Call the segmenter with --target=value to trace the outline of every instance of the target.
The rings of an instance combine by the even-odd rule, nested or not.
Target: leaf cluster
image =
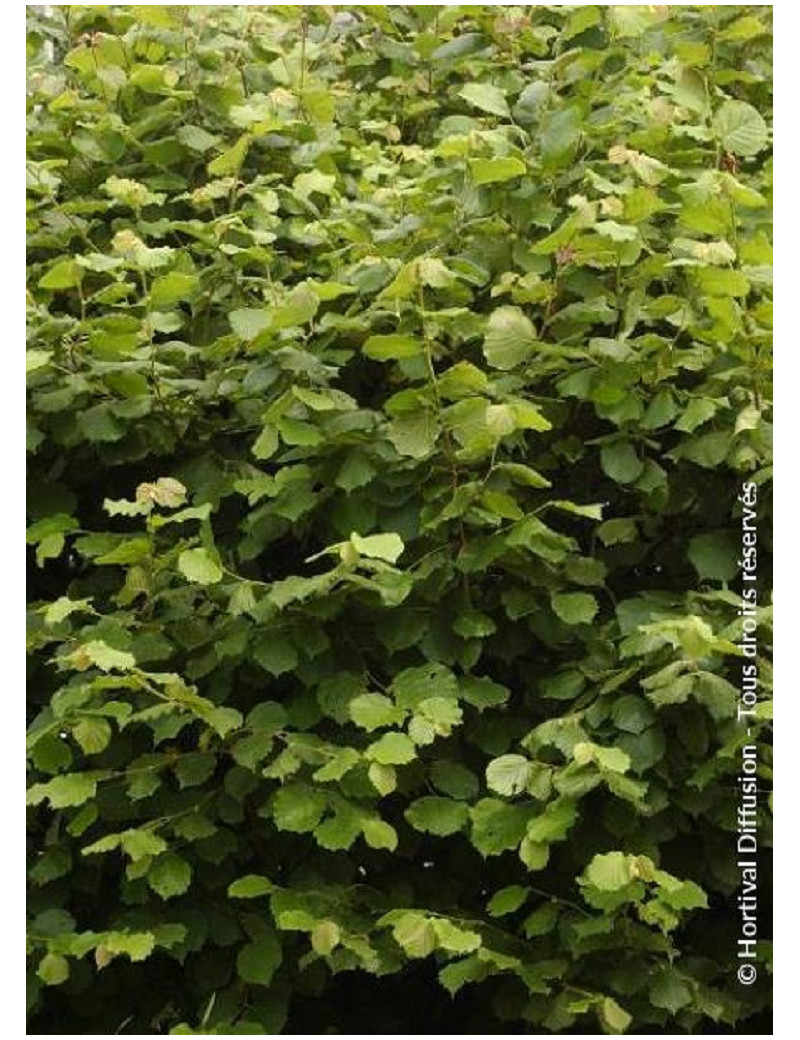
[[[28,270],[30,985],[31,1032],[212,1034],[347,1033],[767,1032],[768,976],[746,991],[735,979],[737,869],[734,799],[744,741],[758,743],[759,839],[769,846],[771,366],[771,9],[763,6],[65,6],[28,9]],[[739,583],[745,481],[758,495],[757,707],[748,733],[737,719],[742,664]]]

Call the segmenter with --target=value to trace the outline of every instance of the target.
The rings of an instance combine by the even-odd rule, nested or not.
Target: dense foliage
[[[770,131],[770,7],[237,7],[29,7],[29,203],[30,1031],[36,1033],[696,1033],[769,1032],[765,944],[756,985],[736,981],[736,794],[743,742],[759,745],[760,842],[769,842]],[[759,706],[747,730],[736,718],[740,679],[741,482],[758,487]],[[769,902],[762,848],[761,908]]]

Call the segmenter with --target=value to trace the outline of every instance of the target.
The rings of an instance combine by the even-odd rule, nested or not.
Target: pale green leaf
[[[755,156],[768,145],[768,132],[766,124],[760,113],[751,105],[743,101],[733,100],[726,100],[715,113],[712,122],[713,128],[722,145],[729,152],[746,157]]]
[[[513,368],[531,358],[537,342],[533,324],[519,307],[504,306],[494,310],[489,319],[483,345],[484,354],[489,364],[496,368],[506,370]]]
[[[390,732],[383,735],[376,741],[367,747],[365,754],[367,758],[384,765],[400,765],[412,761],[416,756],[416,749],[411,739],[403,733]]]
[[[517,754],[506,754],[491,761],[486,768],[486,777],[488,786],[492,791],[505,796],[514,796],[525,790],[531,774],[531,763],[529,759]]]
[[[185,578],[189,581],[197,584],[206,585],[217,583],[222,579],[223,573],[222,569],[217,561],[206,548],[195,548],[182,551],[178,559],[178,568]]]
[[[257,875],[247,875],[231,883],[228,888],[228,895],[235,898],[257,898],[261,896],[270,894],[276,890],[276,886],[267,878]]]
[[[458,95],[474,107],[484,112],[502,117],[508,117],[510,113],[504,92],[499,87],[483,82],[467,83],[458,91]]]
[[[357,726],[369,731],[388,726],[396,725],[402,721],[405,714],[403,710],[398,708],[389,698],[377,693],[366,693],[356,697],[350,702],[349,709],[350,716]]]
[[[390,563],[395,563],[404,550],[404,544],[400,536],[394,533],[390,533],[362,536],[353,532],[350,538],[351,543],[358,553],[373,558],[384,560]]]

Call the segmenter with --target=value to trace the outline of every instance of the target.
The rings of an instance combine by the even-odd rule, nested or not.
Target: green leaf
[[[248,342],[252,340],[270,326],[271,320],[269,312],[263,309],[250,309],[235,309],[228,314],[228,320],[234,333],[240,338]]]
[[[440,759],[431,764],[431,779],[437,790],[449,795],[453,798],[470,800],[478,793],[479,787],[478,779],[472,771],[462,764],[455,761]]]
[[[137,211],[145,206],[161,204],[165,199],[165,195],[151,192],[146,185],[129,178],[121,178],[112,175],[103,183],[102,190],[114,200]]]
[[[119,835],[119,842],[121,847],[133,863],[151,856],[157,856],[167,851],[167,844],[161,836],[151,831],[140,828],[126,831]],[[101,843],[99,842],[83,851],[87,854]]]
[[[414,715],[409,722],[408,727],[408,733],[414,743],[420,746],[425,746],[433,743],[436,739],[437,731],[434,725],[429,721],[418,715]]]
[[[455,833],[464,828],[468,819],[467,805],[449,798],[434,796],[425,796],[411,803],[405,812],[405,817],[415,829],[442,837]]]
[[[472,823],[471,841],[483,856],[495,855],[518,846],[524,835],[528,817],[527,811],[522,807],[508,804],[493,798],[483,798],[470,811]]]
[[[548,934],[553,930],[557,923],[560,915],[559,903],[554,899],[544,903],[531,913],[525,920],[523,926],[526,937],[532,938]]]
[[[313,780],[324,782],[339,780],[343,777],[361,761],[361,754],[353,748],[343,747],[332,753],[328,761],[313,774]]]
[[[549,843],[563,840],[575,824],[577,817],[577,804],[573,798],[563,796],[553,801],[548,803],[542,812],[529,820],[526,830],[528,839],[535,843]]]
[[[459,686],[455,676],[450,669],[440,663],[430,663],[425,665],[405,669],[395,676],[391,690],[399,707],[414,711],[424,701],[434,696],[456,701],[459,691]]]
[[[547,843],[537,842],[526,836],[522,841],[519,848],[519,855],[522,862],[530,871],[535,872],[544,869],[547,865],[549,861],[549,846]]]
[[[363,821],[362,829],[366,843],[371,847],[377,849],[386,849],[393,852],[396,848],[398,840],[396,831],[390,824],[376,817],[369,817]]]
[[[203,709],[200,713],[208,724],[220,737],[224,737],[233,730],[240,728],[242,724],[242,715],[237,709],[226,706],[216,706],[210,709]]]
[[[724,582],[731,581],[739,572],[738,553],[735,544],[723,530],[695,535],[689,542],[687,554],[699,577]]]
[[[439,973],[438,977],[442,986],[453,996],[467,983],[484,979],[489,972],[488,966],[476,956],[472,956],[453,961],[444,967]]]
[[[322,848],[332,851],[347,849],[353,844],[361,833],[365,823],[355,812],[337,812],[334,816],[326,819],[314,829],[314,837],[316,841]]]
[[[462,698],[482,712],[489,708],[505,704],[511,695],[507,688],[486,677],[467,676],[460,681],[460,690]]]
[[[625,773],[631,766],[630,756],[619,748],[606,748],[590,742],[578,742],[573,749],[573,755],[576,762],[581,766],[591,762],[597,763],[601,770],[617,773]]]
[[[487,44],[486,38],[480,33],[466,32],[456,36],[435,48],[429,57],[434,61],[452,61],[479,50]]]
[[[400,415],[390,421],[387,431],[387,436],[400,455],[421,459],[431,454],[436,443],[440,430],[438,422],[434,414],[426,409],[421,409],[410,413]]]
[[[247,875],[228,885],[228,895],[234,898],[257,898],[261,896],[270,894],[276,890],[276,886],[267,878],[257,875]]]
[[[147,874],[147,881],[150,886],[161,898],[166,900],[182,894],[189,888],[192,876],[192,870],[190,864],[183,858],[173,853],[169,853],[156,859]]]
[[[719,466],[725,460],[731,447],[731,439],[729,433],[713,432],[687,440],[676,453],[692,462],[706,469],[713,469]]]
[[[269,425],[264,427],[261,433],[253,445],[252,450],[253,454],[256,458],[261,460],[270,458],[279,447],[279,437],[278,430],[275,426]]]
[[[423,699],[417,704],[416,709],[418,716],[426,720],[432,724],[436,732],[445,735],[449,735],[451,728],[461,723],[463,718],[463,712],[455,700],[450,697],[433,696]]]
[[[603,586],[607,573],[607,566],[600,560],[590,557],[582,558],[568,559],[565,564],[565,572],[567,577],[576,584],[594,586]]]
[[[580,880],[584,884],[589,884],[602,891],[616,891],[628,885],[634,876],[631,871],[630,857],[621,852],[614,851],[609,853],[596,855],[586,868]]]
[[[611,708],[611,717],[617,728],[625,732],[637,735],[652,725],[655,720],[655,716],[652,710],[645,700],[633,694],[627,694],[616,700]]]
[[[276,677],[294,670],[298,663],[298,655],[294,644],[279,635],[264,636],[253,648],[253,657],[262,667],[272,675]]]
[[[474,183],[480,186],[493,183],[503,182],[525,175],[527,167],[523,161],[514,157],[501,157],[503,158],[473,159],[469,161],[469,169]]]
[[[650,983],[648,991],[650,1000],[654,1007],[665,1009],[673,1015],[692,1002],[692,991],[680,973],[672,968],[664,968],[657,973]]]
[[[488,786],[492,791],[505,796],[513,796],[525,790],[531,775],[532,766],[530,760],[521,755],[513,754],[506,754],[491,761],[486,768],[486,777]]]
[[[154,307],[159,308],[169,307],[178,302],[192,299],[199,290],[199,282],[197,276],[176,271],[172,271],[154,281],[150,291],[151,301]]]
[[[87,717],[78,722],[71,732],[83,751],[87,754],[99,754],[108,746],[112,733],[111,727],[107,720],[99,717],[91,718]]]
[[[207,549],[201,548],[183,550],[178,559],[178,568],[187,580],[196,584],[207,585],[219,582],[223,576],[222,569],[217,561]]]
[[[74,259],[60,260],[48,270],[39,280],[38,284],[39,288],[51,290],[62,290],[72,288],[80,284],[84,274],[83,270]]]
[[[504,306],[494,310],[489,319],[483,345],[484,354],[489,364],[496,368],[504,370],[511,369],[531,358],[537,342],[534,328],[532,323],[518,307]]]
[[[398,921],[393,925],[392,933],[395,940],[401,947],[409,958],[416,959],[427,957],[435,949],[437,936],[432,921],[421,913],[410,912],[402,915]]]
[[[154,950],[156,943],[154,934],[150,932],[133,933],[121,932],[106,933],[104,944],[106,951],[114,956],[125,955],[129,957],[132,962],[139,962],[148,958]]]
[[[609,444],[605,444],[601,449],[601,465],[604,472],[609,478],[619,483],[626,484],[632,483],[640,477],[644,468],[644,463],[639,457],[634,447],[630,442],[625,440],[621,441],[617,440]]]
[[[218,144],[219,139],[201,127],[191,124],[186,124],[177,128],[176,135],[177,139],[188,148],[202,154]]]
[[[539,138],[542,156],[546,166],[561,166],[566,164],[572,156],[580,138],[583,119],[580,109],[574,105],[556,110],[543,120]]]
[[[267,931],[257,936],[240,949],[236,961],[237,975],[245,982],[256,985],[269,986],[275,973],[282,962],[283,956],[282,948],[279,940],[273,932]]]
[[[118,650],[99,640],[94,640],[82,645],[70,655],[74,666],[82,670],[90,664],[94,665],[104,671],[126,671],[132,669],[135,665],[135,659],[133,655],[125,651]]]
[[[750,285],[746,276],[742,271],[716,267],[699,267],[693,269],[693,276],[701,292],[713,297],[745,297],[750,290]]]
[[[416,756],[416,748],[409,737],[401,733],[390,732],[383,735],[376,741],[367,747],[365,754],[367,758],[384,765],[400,765],[412,761]]]
[[[743,101],[733,100],[726,100],[715,113],[712,122],[713,130],[726,151],[746,157],[754,156],[768,146],[768,132],[766,124],[760,113],[751,105]]]
[[[692,398],[684,411],[675,423],[675,428],[685,432],[691,432],[714,416],[718,408],[714,401],[698,398]]]
[[[347,456],[338,473],[335,481],[336,485],[346,491],[351,492],[370,483],[376,474],[376,469],[368,459],[358,453],[352,452]]]
[[[365,355],[377,361],[400,360],[420,356],[424,351],[424,345],[422,341],[413,336],[398,334],[388,334],[384,335],[375,335],[368,338],[361,349]]]
[[[677,408],[671,391],[664,390],[655,395],[649,403],[642,422],[644,428],[650,430],[657,429],[671,422],[677,413]]]
[[[319,299],[310,286],[305,284],[301,284],[292,289],[277,308],[271,312],[270,327],[274,331],[302,326],[313,318],[319,307]]]
[[[387,795],[391,793],[396,789],[397,783],[397,778],[395,769],[391,766],[383,765],[377,762],[372,762],[368,768],[368,778],[377,791],[382,795]]]
[[[229,175],[238,175],[239,170],[243,163],[251,143],[251,138],[249,134],[243,134],[233,146],[222,153],[207,165],[208,173],[213,177],[225,177]]]
[[[519,885],[509,885],[497,891],[487,905],[487,910],[491,917],[505,916],[518,910],[524,903],[528,897],[530,891],[527,887]]]
[[[720,39],[732,42],[746,42],[753,38],[768,33],[766,26],[755,15],[745,15],[728,25],[720,34]]]
[[[306,200],[315,192],[326,196],[332,195],[336,179],[334,175],[325,174],[319,170],[315,169],[310,171],[300,173],[294,179],[292,186],[294,193],[299,197]]]
[[[466,361],[460,361],[449,368],[438,377],[438,387],[440,395],[446,400],[457,400],[467,397],[484,394],[489,388],[488,376],[477,367]]]
[[[453,620],[453,630],[462,637],[470,639],[487,637],[497,631],[496,623],[488,616],[477,611],[464,611]]]
[[[484,112],[502,117],[510,117],[510,112],[504,92],[500,88],[485,82],[467,83],[458,91],[458,95],[474,107]]]
[[[58,809],[81,805],[95,797],[97,786],[97,777],[79,773],[58,775],[46,783],[35,784],[28,789],[27,798],[28,804],[37,804],[47,798],[54,809]]]
[[[608,1032],[612,1034],[624,1034],[633,1020],[631,1015],[626,1011],[611,997],[604,997],[599,1005],[599,1014],[602,1022]]]
[[[341,930],[336,922],[328,920],[324,920],[315,925],[311,933],[311,944],[314,952],[322,956],[329,956],[339,944],[341,940]]]
[[[98,443],[113,442],[121,439],[124,433],[124,429],[116,419],[106,404],[100,404],[85,411],[78,418],[79,427],[89,441]]]
[[[350,716],[357,725],[365,730],[370,731],[387,726],[398,725],[403,719],[405,714],[403,710],[398,708],[390,699],[380,694],[372,693],[366,693],[356,697],[350,702],[349,709]]]
[[[37,976],[48,986],[60,985],[68,979],[70,972],[69,962],[64,956],[54,953],[47,953],[40,962],[37,969]]]
[[[26,374],[36,371],[44,367],[50,363],[52,359],[52,355],[50,351],[33,349],[27,349],[25,357],[26,367]]]
[[[354,532],[350,536],[351,543],[358,553],[373,558],[384,560],[390,563],[395,563],[404,550],[404,543],[398,534],[391,533],[362,536]]]
[[[598,605],[594,597],[588,593],[559,593],[551,595],[551,603],[554,611],[563,622],[569,625],[587,624],[593,620],[598,610]]]
[[[302,103],[303,109],[314,122],[324,124],[332,123],[336,113],[335,100],[327,90],[306,89],[302,93]]]
[[[721,676],[716,675],[710,672],[699,672],[697,676],[692,690],[694,698],[701,704],[705,706],[714,720],[719,721],[735,717],[737,713],[738,693],[735,687]]]
[[[477,932],[459,927],[443,917],[437,917],[432,921],[438,947],[457,954],[470,953],[481,947],[482,943],[481,937]]]
[[[509,477],[516,483],[524,486],[541,489],[552,487],[551,482],[541,474],[529,466],[518,463],[503,462],[496,464],[494,468],[495,472]]]
[[[691,881],[680,881],[662,871],[656,871],[656,879],[659,885],[659,893],[662,899],[675,909],[704,909],[708,907],[708,900],[704,891],[695,883]]]
[[[277,791],[272,800],[272,814],[276,825],[280,830],[301,833],[313,831],[322,818],[327,802],[325,794],[307,784],[299,781],[288,784]]]

